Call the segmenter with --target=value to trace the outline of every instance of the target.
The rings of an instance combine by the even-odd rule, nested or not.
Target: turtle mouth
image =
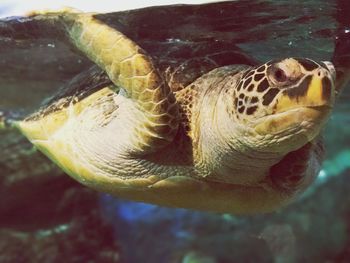
[[[300,106],[292,108],[286,109],[282,111],[277,112],[273,112],[257,118],[252,122],[253,126],[255,124],[257,124],[272,116],[278,117],[286,114],[291,113],[298,111],[307,110],[313,110],[323,112],[327,111],[331,111],[333,108],[333,106],[331,105],[310,105],[308,106]]]
[[[327,120],[333,107],[330,105],[314,105],[310,106],[301,106],[289,109],[276,113],[269,114],[259,118],[254,121],[252,128],[260,135],[267,135],[265,134],[277,135],[285,133],[291,133],[301,129],[305,131],[305,133],[309,133],[308,130],[313,134],[322,127]]]
[[[334,108],[333,107],[332,105],[314,105],[312,106],[304,106],[304,108],[314,109],[315,110],[323,111],[327,110],[330,111]]]
[[[306,111],[310,110],[315,111],[321,112],[320,113],[329,111],[333,109],[333,106],[329,105],[307,105],[309,106],[302,105],[304,106],[300,106],[292,108],[286,109],[286,110],[274,113],[272,113],[261,118],[275,116],[281,116],[286,114],[293,113],[300,111]]]
[[[331,111],[333,108],[333,106],[328,104],[324,104],[322,105],[307,105],[299,106],[292,108],[287,109],[274,113],[267,115],[264,117],[273,116],[279,116],[280,114],[289,113],[293,113],[299,111],[303,111],[312,110],[320,112],[320,113],[325,112]]]

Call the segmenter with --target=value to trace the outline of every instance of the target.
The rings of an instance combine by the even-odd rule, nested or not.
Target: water
[[[62,262],[62,258],[67,262],[282,262],[348,262],[350,258],[350,196],[348,192],[350,169],[350,86],[341,95],[324,135],[328,154],[322,171],[317,181],[304,195],[289,206],[270,214],[251,216],[239,216],[199,212],[181,209],[172,209],[120,200],[81,187],[69,179],[17,135],[12,132],[0,134],[0,144],[3,150],[0,154],[0,262]],[[160,8],[118,15],[125,31],[142,44],[177,45],[190,41],[208,41],[213,38],[222,39],[237,45],[247,53],[262,61],[289,56],[309,57],[319,60],[330,60],[335,55],[345,60],[350,53],[340,52],[344,47],[340,45],[350,25],[349,11],[346,1],[241,1],[227,2],[223,7],[213,6],[192,10],[187,8],[164,14]],[[75,54],[55,39],[45,39],[21,41],[0,37],[0,107],[7,109],[19,109],[25,113],[33,111],[42,100],[53,94],[56,89],[90,64],[87,60]]]

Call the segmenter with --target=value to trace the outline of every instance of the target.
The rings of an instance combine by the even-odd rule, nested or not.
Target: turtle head
[[[288,58],[282,60],[272,61],[244,72],[235,90],[234,111],[235,120],[241,128],[243,132],[248,144],[258,147],[263,151],[282,152],[288,152],[299,148],[316,137],[327,120],[334,103],[335,95],[335,71],[331,62],[316,62],[310,59],[298,58]]]

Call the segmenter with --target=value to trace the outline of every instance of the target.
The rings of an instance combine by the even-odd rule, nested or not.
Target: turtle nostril
[[[327,68],[331,73],[335,71],[335,69],[333,63],[328,61],[322,61],[322,62]]]
[[[335,79],[336,75],[336,71],[334,66],[332,62],[326,61],[322,61],[322,62],[327,68],[333,80]]]

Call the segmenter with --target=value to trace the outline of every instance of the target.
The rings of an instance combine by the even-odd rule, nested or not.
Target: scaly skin
[[[176,94],[177,104],[172,99],[172,95],[151,61],[138,46],[119,32],[98,21],[89,14],[60,12],[38,15],[38,19],[51,22],[63,27],[71,42],[81,51],[107,72],[114,85],[107,85],[81,100],[73,101],[46,115],[27,118],[14,124],[39,148],[67,173],[82,183],[98,190],[127,198],[170,206],[246,214],[273,210],[293,199],[297,191],[289,191],[292,187],[279,178],[278,173],[270,174],[270,168],[284,160],[285,156],[311,142],[316,138],[329,115],[329,110],[334,101],[334,77],[328,67],[309,61],[299,61],[295,59],[282,60],[246,70],[235,67],[219,68],[201,77]],[[301,173],[303,177],[292,183],[308,184],[319,168],[321,162],[313,155],[313,151],[306,148],[311,160]],[[278,79],[277,69],[285,75],[287,82]],[[176,105],[181,107],[181,120],[176,110]],[[309,70],[300,63],[308,64],[315,68]],[[270,95],[271,90],[279,91]],[[241,97],[242,93],[248,98]]]
[[[43,15],[48,23],[57,24],[64,29],[69,39],[73,44],[77,48],[100,67],[105,70],[111,81],[118,87],[122,87],[128,97],[134,101],[139,111],[144,113],[139,118],[134,120],[135,124],[132,128],[135,135],[133,144],[133,149],[127,149],[143,153],[155,151],[172,141],[178,127],[178,109],[173,95],[170,91],[170,89],[158,72],[150,58],[145,55],[143,50],[136,44],[121,33],[111,28],[95,19],[93,14],[83,14],[71,9],[66,9],[59,12],[41,12],[30,14],[40,20]]]

